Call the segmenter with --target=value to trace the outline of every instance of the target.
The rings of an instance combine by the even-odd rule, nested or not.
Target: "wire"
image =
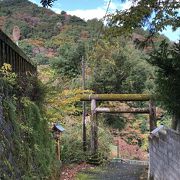
[[[93,53],[95,51],[96,45],[97,45],[102,31],[104,26],[104,23],[106,19],[106,17],[108,13],[110,6],[110,5],[112,1],[113,0],[109,0],[107,6],[105,14],[102,20],[102,24],[99,30],[99,32],[96,39],[95,39],[93,48],[92,49],[91,53]],[[96,73],[97,69],[96,71],[97,67],[95,66],[94,74],[96,74]],[[86,56],[87,58],[87,55]]]
[[[112,0],[109,0],[105,14],[104,19],[103,17],[103,22],[101,26],[96,40],[96,44],[97,44],[101,33],[104,25],[104,23],[106,19],[106,17],[108,13],[110,6]]]
[[[103,28],[105,20],[106,20],[106,17],[108,13],[110,6],[112,0],[109,0],[105,14],[104,19],[103,17],[103,22],[100,28],[100,30],[97,37],[97,43],[98,41]]]

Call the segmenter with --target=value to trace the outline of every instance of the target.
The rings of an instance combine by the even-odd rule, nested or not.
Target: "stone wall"
[[[149,142],[150,160],[149,179],[152,180],[180,180],[180,134],[175,131],[171,129],[163,128],[155,134],[149,137]]]
[[[14,128],[12,122],[9,121],[4,118],[3,109],[3,104],[2,106],[3,99],[3,95],[0,95],[0,179],[7,179],[4,177],[9,176],[12,174],[12,166],[14,171],[14,172],[18,171],[16,164],[16,163],[14,160],[12,152],[14,148],[13,135],[13,130]]]

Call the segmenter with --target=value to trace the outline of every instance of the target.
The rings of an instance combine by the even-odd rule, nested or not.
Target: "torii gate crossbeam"
[[[91,101],[91,152],[92,154],[96,154],[98,149],[98,130],[97,113],[134,113],[149,114],[149,123],[150,131],[154,130],[156,127],[156,108],[153,100],[151,96],[147,94],[93,94],[87,95],[89,94],[82,94],[80,98],[81,101]],[[116,108],[96,107],[96,101],[149,101],[149,107],[147,108],[130,108],[126,109]]]

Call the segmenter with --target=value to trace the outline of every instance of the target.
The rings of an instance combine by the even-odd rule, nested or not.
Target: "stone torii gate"
[[[154,103],[150,95],[146,94],[89,94],[91,95],[83,94],[85,95],[81,95],[80,100],[83,101],[91,101],[91,152],[92,154],[96,154],[98,149],[98,128],[97,113],[134,113],[149,114],[149,127],[150,131],[154,130],[157,126],[156,125],[156,108]],[[97,101],[143,101],[149,101],[149,107],[147,108],[125,108],[117,107],[119,108],[107,107],[97,107],[96,104]]]

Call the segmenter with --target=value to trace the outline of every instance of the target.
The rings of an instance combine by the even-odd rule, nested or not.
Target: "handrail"
[[[29,73],[33,74],[37,72],[37,69],[35,65],[33,65],[29,57],[27,57],[23,51],[7,36],[4,32],[0,30],[0,67],[2,67],[4,63],[7,63],[11,65],[12,67],[12,71],[17,73],[18,74]]]

